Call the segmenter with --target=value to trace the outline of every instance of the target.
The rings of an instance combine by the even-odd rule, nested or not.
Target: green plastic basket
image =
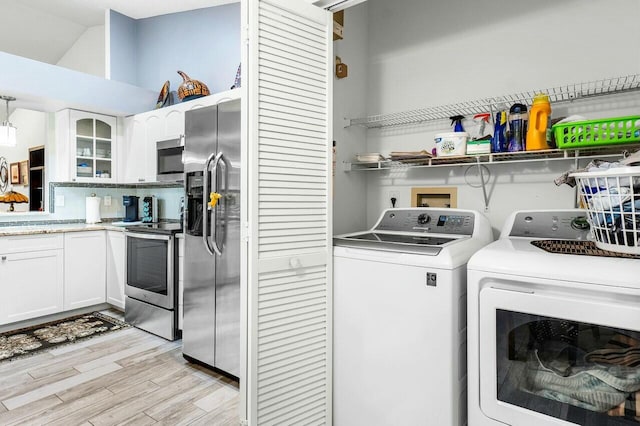
[[[556,144],[558,148],[565,149],[609,145],[633,142],[640,142],[640,116],[629,116],[623,117],[602,119],[559,124],[554,125],[553,128]]]

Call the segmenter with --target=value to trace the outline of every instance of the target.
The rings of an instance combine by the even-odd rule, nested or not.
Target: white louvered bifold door
[[[310,425],[331,424],[331,275],[331,142],[332,48],[330,39],[332,18],[328,12],[299,0],[248,0],[247,5],[248,29],[246,89],[248,112],[247,125],[248,207],[247,322],[247,416],[250,425]]]

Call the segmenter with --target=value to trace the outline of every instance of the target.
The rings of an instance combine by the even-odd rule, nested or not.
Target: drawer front
[[[63,233],[57,233],[55,234],[17,235],[0,237],[0,253],[15,253],[37,251],[62,249],[64,244]]]

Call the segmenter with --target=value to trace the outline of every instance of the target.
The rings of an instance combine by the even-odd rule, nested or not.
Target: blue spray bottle
[[[497,112],[495,118],[494,133],[491,140],[491,152],[507,152],[507,140],[506,136],[507,128],[507,112],[503,110]]]
[[[454,132],[464,132],[464,129],[462,125],[462,119],[464,119],[464,116],[460,115],[456,115],[448,118],[452,119],[451,120],[451,125],[454,126]]]

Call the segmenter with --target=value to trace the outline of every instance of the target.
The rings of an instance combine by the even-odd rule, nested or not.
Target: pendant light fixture
[[[9,102],[17,99],[15,97],[9,96],[0,95],[0,99],[6,101],[6,115],[5,120],[0,127],[0,146],[7,146],[14,147],[17,145],[16,128],[9,121]]]

